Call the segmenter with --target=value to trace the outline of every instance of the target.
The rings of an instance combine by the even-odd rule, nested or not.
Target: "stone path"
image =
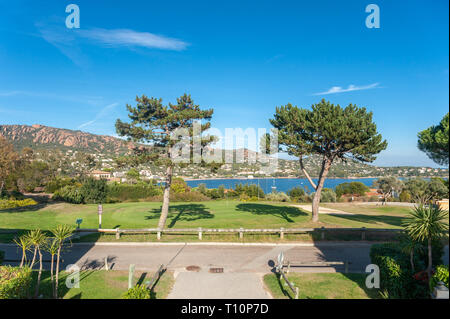
[[[323,207],[319,207],[319,214],[338,215],[354,215],[354,213],[345,212],[345,211],[328,208]],[[293,206],[309,212],[312,212],[312,206],[310,205],[293,205]]]
[[[263,282],[263,274],[249,273],[236,273],[232,272],[216,273],[209,273],[207,269],[203,269],[198,272],[190,272],[186,271],[180,272],[175,272],[175,283],[171,292],[168,296],[168,299],[267,299],[271,298],[270,294],[264,289]]]

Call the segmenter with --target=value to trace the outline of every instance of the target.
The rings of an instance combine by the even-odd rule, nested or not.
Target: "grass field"
[[[357,213],[353,215],[332,216],[324,214],[320,215],[320,223],[311,223],[311,214],[289,204],[266,202],[212,201],[197,203],[172,203],[167,223],[167,228],[199,227],[222,228],[243,228],[316,227],[320,226],[335,227],[358,227],[387,228],[398,228],[410,210],[406,207],[372,207],[347,205],[345,209]],[[70,224],[75,226],[76,219],[83,218],[81,228],[98,228],[97,205],[75,205],[63,203],[57,203],[32,209],[23,208],[4,210],[0,210],[0,229],[30,229],[35,228],[50,229],[59,224]],[[139,202],[135,203],[103,204],[102,228],[141,228],[156,227],[160,214],[161,203],[149,202]]]
[[[354,215],[334,215],[321,214],[319,223],[311,223],[311,213],[304,211],[290,203],[256,202],[224,201],[207,201],[196,203],[175,203],[171,205],[166,227],[173,228],[276,228],[328,227],[333,228],[345,227],[359,228],[363,227],[372,228],[399,228],[410,209],[406,207],[387,207],[361,206],[353,204],[339,205],[338,209],[354,213]],[[81,228],[98,228],[97,205],[75,205],[64,203],[54,203],[52,204],[4,210],[0,210],[0,242],[9,242],[21,231],[37,228],[48,230],[59,224],[67,224],[76,226],[75,221],[79,218],[83,219]],[[155,228],[159,219],[161,203],[151,202],[135,202],[131,203],[103,204],[102,228]],[[236,234],[224,235],[204,234],[204,240],[225,241],[239,241]],[[245,240],[252,241],[277,241],[276,236],[259,234],[249,235],[245,234]],[[164,235],[165,240],[171,238],[175,241],[183,241],[196,239],[196,235]],[[116,239],[111,236],[88,235],[83,241],[112,241]],[[312,240],[311,236],[299,234],[287,234],[285,240]],[[154,236],[150,238],[129,235],[122,238],[128,238],[132,241],[152,240]],[[336,205],[324,204],[325,207],[336,208]]]
[[[128,288],[128,271],[85,270],[80,272],[80,288],[66,288],[65,282],[69,273],[63,272],[60,273],[59,286],[59,296],[65,299],[120,299]],[[165,299],[169,293],[173,285],[174,281],[173,274],[169,272],[162,275],[155,287],[152,295],[152,299]],[[44,271],[42,274],[42,281],[40,287],[40,295],[42,294],[44,298],[52,298],[52,293],[50,277],[50,272]],[[144,284],[151,279],[154,273],[135,272],[134,283]],[[37,272],[34,272],[34,278],[37,278]],[[31,290],[34,292],[35,285]]]
[[[299,287],[299,299],[366,299],[379,298],[379,294],[377,289],[369,289],[365,287],[365,279],[367,275],[363,274],[322,273],[308,273],[296,274],[292,273],[288,275],[288,280],[294,283],[295,287]],[[264,276],[264,282],[274,298],[279,299],[283,299],[294,298],[288,287],[284,285],[284,281],[279,281],[276,274],[269,274]]]

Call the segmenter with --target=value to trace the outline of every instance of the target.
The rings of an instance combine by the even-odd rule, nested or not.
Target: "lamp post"
[[[101,229],[102,225],[102,211],[103,213],[102,205],[98,205],[98,209],[99,225],[99,229]]]

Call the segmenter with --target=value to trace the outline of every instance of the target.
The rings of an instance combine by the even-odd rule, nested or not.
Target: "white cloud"
[[[120,103],[114,103],[110,104],[101,109],[100,112],[98,112],[94,119],[84,123],[78,126],[78,129],[81,129],[85,127],[89,126],[108,115],[109,112],[119,104]]]
[[[331,87],[328,91],[312,94],[315,95],[323,95],[339,93],[354,91],[364,90],[376,88],[379,88],[379,83],[373,83],[373,84],[362,86],[350,85],[346,88],[345,89],[339,86],[337,86]]]
[[[128,29],[114,29],[110,30],[106,29],[97,28],[84,30],[82,29],[78,30],[78,34],[82,37],[104,44],[111,46],[138,46],[148,48],[155,48],[159,49],[180,51],[185,49],[188,45],[186,42],[176,39],[154,34],[147,32],[139,32]]]

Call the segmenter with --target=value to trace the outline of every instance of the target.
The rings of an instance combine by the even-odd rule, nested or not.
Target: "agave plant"
[[[428,268],[427,266],[428,279],[431,278],[432,266],[432,240],[441,238],[449,228],[448,224],[446,224],[444,220],[448,220],[448,212],[443,210],[438,206],[431,205],[427,207],[419,205],[410,213],[411,215],[404,223],[405,230],[412,239],[419,242],[426,241],[428,249]]]

